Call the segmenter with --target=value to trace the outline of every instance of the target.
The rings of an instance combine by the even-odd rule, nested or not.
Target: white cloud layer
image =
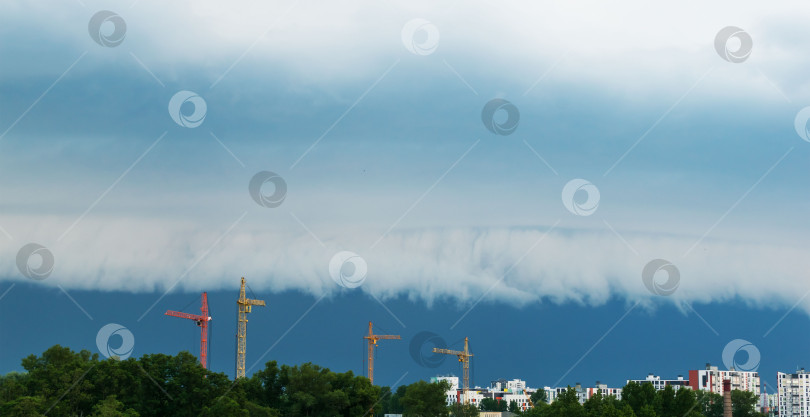
[[[422,68],[443,69],[446,61],[487,95],[503,93],[474,84],[476,79],[506,79],[527,89],[562,56],[548,80],[564,80],[609,89],[622,94],[655,94],[650,92],[671,91],[680,94],[710,68],[717,68],[722,78],[712,82],[727,94],[747,92],[781,99],[778,89],[792,96],[810,93],[804,74],[810,65],[804,46],[810,37],[807,22],[810,12],[802,1],[757,2],[753,1],[684,2],[656,5],[642,0],[606,3],[593,0],[577,2],[469,2],[447,1],[385,2],[369,1],[313,3],[304,1],[276,2],[249,1],[227,2],[203,0],[171,2],[135,1],[132,7],[104,2],[42,2],[17,1],[2,5],[5,34],[20,40],[3,48],[27,74],[45,71],[60,73],[71,60],[59,65],[30,65],[43,62],[43,52],[91,51],[100,65],[111,59],[128,60],[136,69],[140,65],[128,55],[133,53],[160,78],[168,82],[185,81],[192,74],[214,81],[227,72],[224,87],[256,73],[270,76],[280,70],[290,71],[313,83],[323,85],[354,79],[374,79],[398,58]],[[127,38],[118,48],[101,48],[88,37],[87,23],[96,11],[110,8],[127,22]],[[754,48],[748,60],[740,66],[724,62],[714,51],[715,34],[727,26],[739,26],[752,36]],[[417,17],[435,23],[441,39],[435,53],[427,57],[410,54],[401,42],[401,30],[406,23]]]
[[[217,230],[203,229],[189,222],[170,222],[159,220],[101,220],[89,217],[57,243],[51,230],[63,230],[68,223],[55,219],[38,219],[16,219],[31,224],[28,238],[49,248],[56,258],[52,274],[40,285],[60,285],[66,288],[135,291],[163,291],[178,283],[176,290],[196,291],[237,288],[239,276],[246,276],[255,291],[297,290],[315,295],[327,293],[338,296],[342,290],[329,275],[329,259],[340,250],[356,251],[368,263],[368,275],[359,290],[384,298],[402,296],[429,303],[444,299],[467,305],[482,300],[520,305],[537,302],[573,302],[598,305],[614,297],[651,305],[657,302],[706,302],[742,299],[758,306],[792,306],[808,291],[807,278],[810,263],[803,248],[704,240],[690,252],[697,239],[690,237],[657,237],[627,234],[623,240],[614,234],[540,229],[492,228],[423,229],[391,233],[374,245],[381,234],[349,229],[316,238],[306,232],[284,232],[261,230],[240,222],[227,234],[228,225],[221,225]],[[652,295],[642,283],[641,272],[648,261],[658,258],[669,260],[680,270],[680,284],[670,297]],[[0,258],[11,260],[25,243],[17,238],[0,243]],[[26,280],[12,262],[2,262],[0,276],[13,280]],[[802,300],[798,307],[810,312],[810,301]],[[667,279],[663,272],[655,277],[659,284]],[[38,258],[33,257],[31,265],[37,267]]]

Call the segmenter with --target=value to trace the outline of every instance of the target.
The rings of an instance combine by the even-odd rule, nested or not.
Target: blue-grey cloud
[[[329,292],[323,262],[339,249],[362,253],[391,226],[393,231],[368,256],[370,275],[366,290],[382,296],[406,295],[430,301],[445,297],[468,303],[487,293],[487,299],[601,302],[615,293],[630,299],[646,296],[638,274],[646,260],[663,258],[677,263],[685,279],[674,299],[705,301],[735,297],[761,302],[770,297],[790,305],[804,270],[798,248],[807,242],[800,225],[807,207],[805,165],[807,146],[792,130],[795,113],[810,102],[805,58],[806,17],[785,2],[763,16],[754,3],[701,5],[705,13],[694,14],[693,8],[654,9],[642,2],[546,6],[404,4],[383,8],[372,2],[329,6],[258,4],[249,9],[206,1],[162,5],[138,2],[130,9],[113,10],[127,22],[126,39],[114,48],[103,48],[87,34],[88,21],[103,4],[14,2],[2,6],[1,35],[19,41],[0,44],[5,71],[0,76],[0,138],[0,226],[9,234],[0,251],[10,257],[27,241],[53,248],[58,263],[53,276],[67,287],[142,290],[165,287],[165,275],[178,276],[243,211],[250,217],[194,275],[186,288],[217,285],[226,273],[257,276],[266,288]],[[272,171],[284,177],[290,193],[276,212],[256,206],[248,194],[249,179],[259,171]],[[587,218],[571,217],[559,200],[564,184],[581,177],[600,189],[598,212]],[[755,42],[751,56],[739,65],[723,61],[712,46],[717,31],[731,24],[746,29]],[[494,136],[481,121],[482,108],[492,99],[506,99],[519,109],[520,125],[510,136]],[[207,104],[204,121],[192,129],[177,125],[167,110],[177,91],[193,91]],[[428,19],[440,33],[438,46],[428,54],[412,54],[402,42],[402,26],[416,18]],[[544,227],[559,221],[569,233],[555,234],[536,251],[557,257],[531,257],[509,270]],[[324,241],[325,249],[296,221],[296,217]],[[488,290],[508,270],[504,284]],[[10,263],[4,276],[16,277]],[[698,240],[694,254],[683,255]]]

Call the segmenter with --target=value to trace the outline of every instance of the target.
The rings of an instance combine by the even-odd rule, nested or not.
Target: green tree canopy
[[[367,378],[349,372],[338,373],[311,363],[289,366],[270,361],[250,377],[232,381],[224,374],[203,369],[194,355],[184,351],[176,355],[150,354],[124,360],[101,358],[87,351],[76,351],[57,345],[46,350],[41,356],[31,355],[22,360],[23,373],[12,372],[0,377],[0,417],[72,417],[76,416],[105,417],[281,417],[359,417],[392,413],[413,417],[478,416],[478,407],[471,405],[446,405],[446,394],[450,387],[446,381],[431,383],[423,381],[391,388],[373,386]],[[576,389],[569,387],[551,404],[545,403],[545,391],[539,390],[531,396],[535,408],[521,412],[517,403],[487,399],[480,402],[480,409],[488,411],[512,411],[525,417],[723,417],[723,397],[718,394],[681,387],[676,391],[671,386],[657,392],[650,383],[639,384],[631,382],[624,387],[621,400],[598,392],[581,405]],[[751,392],[735,390],[731,393],[734,417],[762,417],[757,408],[758,396]]]
[[[447,381],[442,381],[431,383],[424,381],[418,381],[408,386],[403,397],[400,401],[403,407],[405,415],[416,417],[446,417],[449,413],[445,401],[446,392],[451,388]]]

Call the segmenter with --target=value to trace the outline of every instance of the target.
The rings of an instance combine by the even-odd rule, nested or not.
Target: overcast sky
[[[340,293],[328,265],[341,250],[356,253],[368,267],[358,290],[384,300],[403,296],[430,304],[441,298],[468,306],[480,299],[509,304],[577,302],[600,306],[612,297],[645,304],[742,300],[750,304],[810,309],[807,223],[810,143],[797,132],[796,116],[810,103],[809,11],[803,2],[696,2],[659,4],[633,0],[611,5],[600,2],[355,2],[351,3],[182,1],[169,4],[147,0],[119,3],[80,0],[63,2],[15,1],[4,3],[0,17],[0,150],[0,281],[29,281],[18,269],[19,249],[33,241],[53,253],[53,270],[39,285],[88,290],[145,292],[175,289],[189,292],[235,288],[238,276],[249,276],[254,289],[275,292],[296,289],[315,296]],[[654,259],[665,259],[678,268],[677,289],[668,297],[656,296],[642,281],[642,269]],[[251,178],[263,171],[275,172],[287,184],[284,199],[275,207],[260,206],[249,193]],[[172,109],[172,98],[186,90],[201,100]],[[728,26],[740,28],[736,35],[716,48],[718,34]],[[487,102],[506,103],[485,124]],[[663,270],[654,276],[659,286],[670,278]],[[515,121],[518,126],[506,134],[496,132]],[[260,192],[273,195],[271,183]]]

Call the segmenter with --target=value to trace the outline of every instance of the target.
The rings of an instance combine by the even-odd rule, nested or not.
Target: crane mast
[[[251,306],[264,306],[266,305],[264,300],[247,299],[245,289],[246,285],[245,278],[242,276],[239,297],[237,301],[238,307],[238,322],[237,345],[236,370],[236,379],[245,377],[246,340],[247,316],[251,311]]]
[[[466,404],[468,402],[469,378],[469,361],[473,354],[469,352],[468,337],[465,337],[464,351],[459,351],[437,348],[433,348],[433,352],[443,354],[454,355],[458,357],[458,361],[462,363],[463,373],[463,386],[462,390],[463,394],[463,400],[462,402]]]
[[[169,310],[164,315],[192,320],[199,326],[201,331],[200,348],[200,352],[199,359],[202,366],[207,369],[208,336],[208,322],[213,318],[209,316],[209,312],[207,298],[207,292],[202,292],[201,314],[198,315]]]
[[[374,349],[376,346],[378,340],[400,340],[402,336],[396,335],[375,335],[373,332],[373,326],[371,320],[368,325],[368,335],[363,337],[368,340],[368,378],[373,386],[374,380]]]

